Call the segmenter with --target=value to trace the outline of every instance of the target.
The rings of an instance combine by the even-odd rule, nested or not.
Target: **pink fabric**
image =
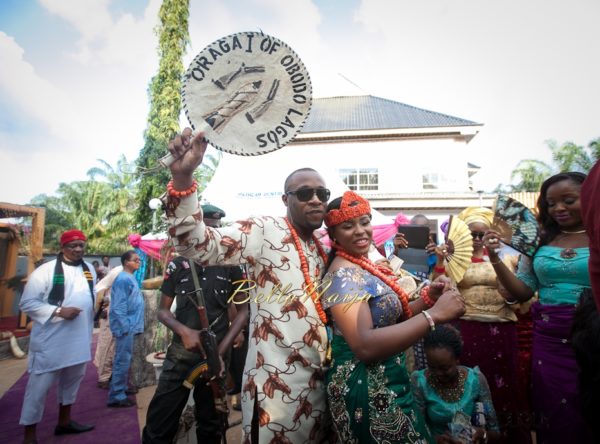
[[[373,240],[376,246],[380,246],[386,241],[394,236],[397,230],[400,225],[406,225],[410,223],[408,217],[401,213],[398,213],[393,223],[373,226]],[[320,239],[323,244],[329,247],[332,245],[325,229],[319,230],[322,235]]]
[[[128,240],[131,246],[135,248],[140,248],[144,252],[155,259],[161,259],[161,250],[165,244],[166,240],[142,240],[141,235],[137,234],[131,234],[128,236]]]
[[[389,224],[378,225],[373,227],[373,240],[376,246],[379,246],[389,239],[394,237],[397,232],[399,226],[409,224],[410,220],[403,213],[398,213],[395,218],[393,223]]]

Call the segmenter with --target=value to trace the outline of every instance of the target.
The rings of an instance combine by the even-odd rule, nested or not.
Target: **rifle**
[[[194,261],[189,260],[192,277],[194,282],[197,303],[190,298],[194,303],[199,314],[201,327],[200,334],[200,341],[206,357],[206,361],[199,364],[191,370],[183,385],[189,388],[193,387],[195,381],[198,377],[202,377],[208,380],[212,392],[216,412],[219,418],[223,443],[227,444],[226,436],[226,432],[229,426],[228,421],[229,410],[228,409],[225,385],[225,381],[221,374],[221,362],[218,351],[218,346],[214,332],[210,330],[202,288],[199,283]]]

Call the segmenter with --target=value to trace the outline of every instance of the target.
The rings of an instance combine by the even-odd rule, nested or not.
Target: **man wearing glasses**
[[[177,160],[170,166],[173,179],[168,188],[165,208],[170,221],[170,232],[179,253],[205,265],[247,265],[250,283],[249,298],[250,313],[249,342],[242,391],[242,401],[244,442],[321,442],[325,437],[329,424],[324,383],[328,342],[320,301],[319,282],[327,255],[312,232],[321,227],[330,193],[319,173],[309,168],[301,168],[291,173],[284,182],[282,200],[287,210],[286,217],[253,217],[222,228],[207,227],[203,222],[192,174],[202,161],[206,146],[202,132],[192,138],[191,129],[186,129],[169,144],[169,150]]]
[[[90,348],[92,339],[94,299],[95,295],[94,284],[96,277],[93,266],[83,260],[87,237],[79,230],[67,230],[60,237],[61,252],[56,259],[42,265],[30,275],[20,302],[20,309],[28,315],[34,322],[30,338],[28,370],[29,374],[20,421],[25,427],[24,444],[37,442],[36,426],[42,419],[47,393],[54,384],[58,383],[59,412],[55,435],[79,433],[90,431],[95,426],[80,424],[71,420],[71,406],[75,402],[78,390],[85,373],[86,363],[91,360]]]
[[[109,306],[109,323],[111,332],[115,340],[115,353],[108,397],[108,407],[130,407],[135,405],[135,401],[128,397],[128,375],[133,350],[134,336],[144,331],[144,300],[138,284],[133,274],[140,266],[140,258],[134,250],[129,250],[121,256],[123,271],[116,277],[111,290],[111,302]]]

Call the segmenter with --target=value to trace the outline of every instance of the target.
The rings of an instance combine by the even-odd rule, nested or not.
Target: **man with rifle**
[[[194,388],[197,443],[219,443],[224,441],[227,424],[226,392],[220,376],[222,371],[219,356],[226,361],[231,346],[241,345],[243,338],[242,330],[247,324],[247,306],[243,304],[228,304],[228,300],[235,294],[243,279],[243,273],[239,266],[230,267],[216,266],[206,268],[183,257],[176,257],[167,267],[161,290],[162,294],[157,318],[174,332],[173,340],[168,349],[157,388],[149,407],[142,439],[144,444],[173,443],[177,431],[180,417],[188,399],[190,387]],[[212,205],[203,205],[203,222],[209,226],[218,227],[226,213]],[[170,309],[175,298],[177,307],[174,315]],[[245,294],[241,293],[235,297],[243,300]],[[197,275],[197,284],[193,275],[194,270]]]

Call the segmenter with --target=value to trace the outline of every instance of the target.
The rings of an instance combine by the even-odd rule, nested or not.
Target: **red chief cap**
[[[74,229],[71,230],[66,231],[61,235],[60,239],[60,243],[61,247],[68,243],[77,240],[87,241],[87,238],[82,231]]]

